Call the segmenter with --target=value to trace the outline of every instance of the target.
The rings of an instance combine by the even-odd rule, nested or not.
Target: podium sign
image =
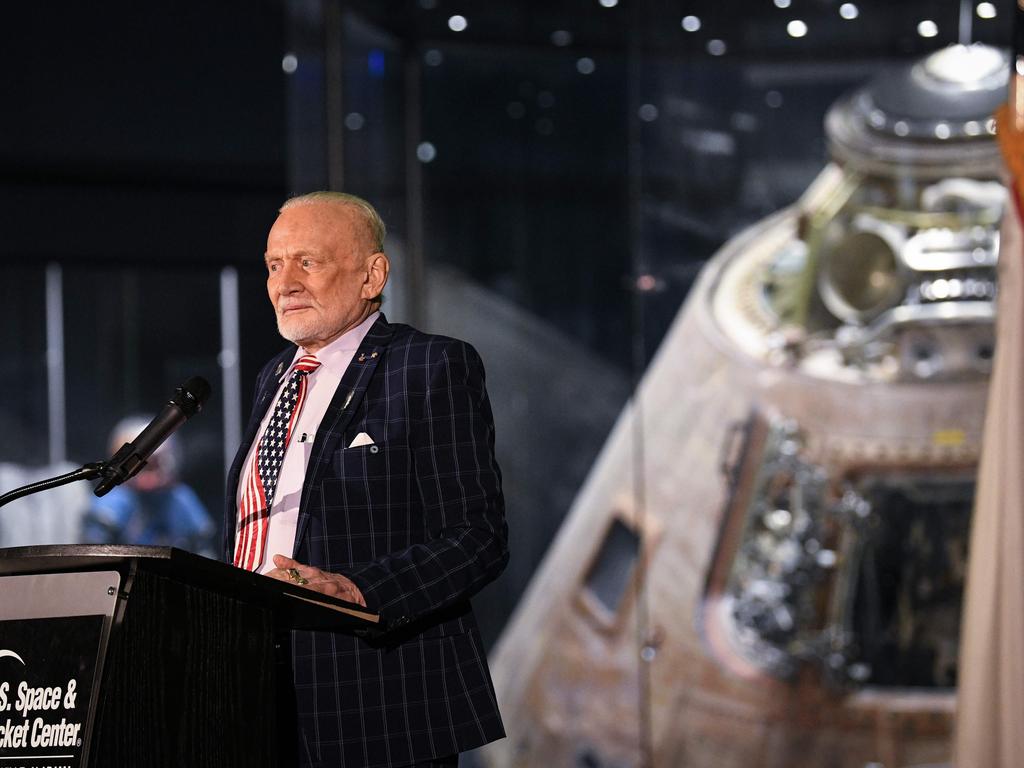
[[[382,631],[380,618],[359,606],[176,549],[151,547],[69,545],[0,549],[0,768],[280,768],[296,755],[292,674],[277,652],[279,635],[293,629],[374,634]]]
[[[0,576],[0,767],[5,768],[85,768],[103,660],[116,607],[121,576],[117,571]]]

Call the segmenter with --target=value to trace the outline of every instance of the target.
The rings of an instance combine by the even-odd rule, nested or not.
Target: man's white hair
[[[355,195],[333,191],[315,191],[290,198],[280,207],[279,212],[283,212],[290,208],[314,204],[328,204],[348,206],[356,209],[363,219],[369,235],[374,252],[383,252],[386,229],[384,222],[374,207],[367,201]]]

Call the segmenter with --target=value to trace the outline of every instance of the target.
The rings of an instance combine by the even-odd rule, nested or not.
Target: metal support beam
[[[344,191],[344,36],[341,0],[326,0],[323,7],[324,53],[324,81],[325,87],[327,172],[328,188],[332,190]]]

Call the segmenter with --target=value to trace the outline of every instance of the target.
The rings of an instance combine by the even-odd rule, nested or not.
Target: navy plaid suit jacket
[[[350,577],[362,591],[368,607],[396,629],[375,641],[329,632],[293,632],[292,649],[301,764],[313,766],[400,766],[471,749],[505,735],[469,597],[501,573],[509,557],[500,472],[494,458],[494,431],[482,364],[474,348],[463,342],[387,323],[382,314],[370,329],[347,370],[316,433],[300,503],[294,557],[301,562]],[[236,525],[236,490],[243,461],[277,389],[296,349],[292,346],[270,361],[259,374],[254,408],[228,480],[225,552],[230,562]],[[346,448],[360,431],[368,433],[375,445]]]

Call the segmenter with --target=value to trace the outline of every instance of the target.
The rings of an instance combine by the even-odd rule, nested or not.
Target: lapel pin
[[[358,362],[365,362],[366,358],[366,357],[365,353],[361,353],[358,358]]]
[[[375,359],[376,358],[378,357],[378,354],[375,350],[375,352],[371,353],[370,357]]]

